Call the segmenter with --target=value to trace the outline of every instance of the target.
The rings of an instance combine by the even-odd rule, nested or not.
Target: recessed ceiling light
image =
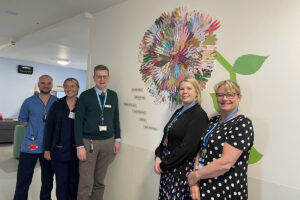
[[[57,62],[58,64],[63,65],[67,65],[71,62],[67,59],[58,59]]]

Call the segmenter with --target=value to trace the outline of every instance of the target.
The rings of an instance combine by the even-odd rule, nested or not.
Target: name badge
[[[111,105],[105,105],[105,108],[111,108]]]
[[[104,125],[100,125],[99,127],[99,131],[107,131],[107,126]]]
[[[36,144],[30,144],[29,146],[29,150],[37,150],[38,149],[38,145]]]
[[[74,112],[70,112],[68,117],[71,119],[75,119],[75,113]]]

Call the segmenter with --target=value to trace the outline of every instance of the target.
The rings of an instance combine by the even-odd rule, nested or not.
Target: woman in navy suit
[[[77,193],[79,176],[78,167],[78,160],[76,154],[76,150],[74,138],[74,125],[75,111],[77,100],[77,96],[79,88],[79,82],[74,78],[69,78],[65,80],[63,85],[66,96],[60,99],[53,104],[48,114],[45,128],[44,143],[44,156],[46,160],[51,160],[51,164],[54,170],[55,175],[56,179],[56,195],[58,200],[72,200],[76,199]]]

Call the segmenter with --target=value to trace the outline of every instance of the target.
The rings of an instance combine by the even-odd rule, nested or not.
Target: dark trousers
[[[75,156],[71,161],[65,162],[58,161],[52,160],[51,163],[54,170],[55,175],[56,179],[56,192],[57,200],[76,200],[77,196],[78,186],[79,177],[78,164],[78,160]]]
[[[33,154],[25,153],[21,152],[20,155],[17,176],[17,180],[15,193],[14,198],[14,200],[27,200],[28,198],[28,192],[30,185],[31,184],[35,166],[38,158],[40,163],[41,169],[41,178],[42,184],[40,194],[40,200],[51,200],[51,193],[53,186],[53,177],[54,173],[51,167],[51,163],[45,159],[42,153],[40,154]]]

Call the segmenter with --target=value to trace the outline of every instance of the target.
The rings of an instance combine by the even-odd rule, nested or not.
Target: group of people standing
[[[181,80],[179,84],[179,97],[183,105],[182,107],[175,111],[171,118],[165,126],[162,140],[155,152],[156,157],[155,160],[154,171],[161,176],[160,180],[159,195],[158,199],[163,200],[185,200],[189,199],[198,200],[224,200],[228,199],[241,200],[248,200],[247,172],[250,150],[253,144],[254,135],[251,120],[245,116],[239,111],[238,107],[242,97],[240,88],[238,84],[229,80],[222,81],[215,85],[215,91],[218,105],[220,109],[220,114],[208,120],[206,113],[201,107],[201,90],[199,84],[194,78],[189,77]]]
[[[97,200],[103,199],[104,189],[105,189],[104,180],[108,167],[115,155],[119,152],[120,136],[120,129],[118,103],[118,99],[117,95],[114,91],[107,89],[109,78],[109,71],[107,67],[103,65],[99,65],[94,68],[94,75],[95,87],[84,91],[78,99],[79,83],[75,78],[68,78],[64,81],[63,86],[66,96],[60,99],[50,94],[53,86],[53,79],[48,75],[44,75],[39,78],[38,85],[40,92],[26,99],[22,105],[19,116],[19,120],[26,128],[25,135],[21,147],[14,200],[28,200],[28,192],[32,179],[36,163],[39,158],[41,168],[41,179],[42,183],[41,187],[40,196],[40,200],[47,200],[51,199],[51,193],[53,186],[53,178],[55,173],[56,185],[56,196],[58,200]]]
[[[109,81],[109,69],[103,65],[99,65],[94,68],[94,77],[95,87],[84,91],[78,99],[79,83],[75,78],[69,78],[64,81],[63,85],[66,96],[60,99],[50,94],[53,84],[52,78],[48,75],[44,75],[39,78],[38,85],[40,92],[28,98],[23,102],[18,119],[26,128],[24,139],[21,147],[14,200],[26,200],[33,175],[35,164],[39,158],[41,169],[41,179],[42,183],[40,195],[41,200],[51,199],[54,173],[56,180],[56,195],[58,200],[102,200],[105,188],[104,180],[108,167],[115,155],[119,152],[120,138],[120,130],[118,100],[117,93],[106,88]],[[163,200],[175,199],[179,200],[244,199],[248,199],[247,180],[247,169],[250,150],[253,144],[254,135],[251,121],[239,111],[238,106],[242,97],[240,88],[237,83],[228,80],[222,81],[215,86],[215,91],[221,114],[209,119],[206,113],[201,106],[201,89],[197,80],[188,76],[180,81],[178,89],[179,97],[183,105],[174,113],[164,128],[163,138],[155,151],[155,156],[154,172],[161,175],[158,199]]]

